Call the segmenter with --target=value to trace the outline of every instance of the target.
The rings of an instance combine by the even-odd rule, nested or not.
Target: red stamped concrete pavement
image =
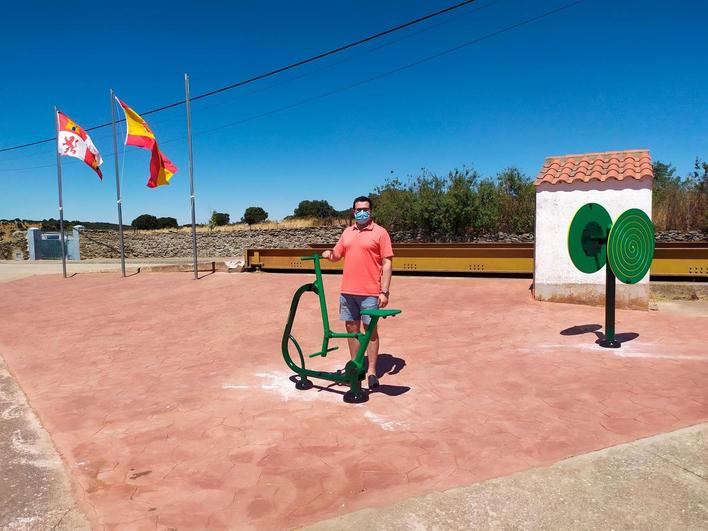
[[[407,497],[485,480],[652,434],[708,420],[708,318],[619,310],[617,332],[640,334],[617,351],[598,348],[593,332],[563,336],[564,328],[602,323],[603,309],[532,301],[526,280],[395,277],[391,304],[405,313],[382,323],[382,388],[364,405],[347,405],[341,399],[342,387],[296,391],[280,355],[280,336],[293,291],[311,275],[215,274],[194,282],[189,274],[140,274],[123,280],[112,274],[80,275],[66,280],[57,276],[35,277],[1,285],[0,351],[51,435],[68,468],[78,498],[96,528],[235,528],[280,529],[302,525],[368,506],[387,504]],[[313,295],[299,313],[295,331],[308,351],[316,351],[320,340],[319,308]],[[336,318],[338,276],[325,276],[332,320]],[[343,349],[313,363],[321,367],[341,367],[346,355]]]

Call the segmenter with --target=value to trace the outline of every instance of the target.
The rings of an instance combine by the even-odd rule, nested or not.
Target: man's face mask
[[[370,216],[370,212],[369,211],[361,210],[357,210],[354,215],[355,220],[360,224],[364,224],[365,223],[369,220]]]

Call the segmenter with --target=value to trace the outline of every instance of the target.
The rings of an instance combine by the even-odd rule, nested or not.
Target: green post
[[[605,309],[605,338],[599,343],[601,347],[610,348],[620,348],[621,344],[615,339],[615,319],[616,297],[616,277],[609,263],[605,266],[606,272],[606,286]]]
[[[568,248],[571,260],[580,271],[590,274],[606,266],[605,327],[605,337],[598,343],[604,348],[620,348],[621,344],[615,336],[616,280],[631,285],[641,281],[649,271],[653,259],[655,247],[655,235],[653,223],[646,213],[635,208],[624,211],[613,224],[608,212],[600,204],[588,203],[577,211],[570,225],[568,235]]]

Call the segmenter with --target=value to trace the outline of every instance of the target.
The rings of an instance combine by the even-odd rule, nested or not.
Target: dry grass
[[[254,230],[268,230],[285,229],[302,228],[326,226],[340,226],[348,223],[348,219],[339,219],[325,220],[313,218],[311,219],[298,219],[278,221],[271,221],[257,224],[250,227],[244,224],[234,224],[216,227],[211,231],[208,226],[196,226],[197,232],[234,232]],[[168,232],[177,230],[181,232],[191,232],[191,226],[174,229],[160,229],[154,232]]]
[[[0,241],[11,241],[13,232],[18,230],[16,227],[14,222],[0,222]],[[29,229],[33,227],[39,227],[39,224],[29,224],[25,226]]]
[[[687,231],[708,229],[708,195],[697,190],[684,190],[677,187],[671,187],[664,192],[663,197],[655,196],[654,200],[652,216],[655,227],[658,231],[670,230]]]

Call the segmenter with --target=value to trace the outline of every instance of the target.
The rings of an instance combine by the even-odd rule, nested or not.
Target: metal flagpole
[[[189,167],[190,187],[191,212],[192,232],[193,264],[194,279],[198,279],[197,252],[195,213],[195,197],[193,173],[192,137],[191,134],[191,111],[189,89],[189,76],[185,72],[185,87],[186,101],[188,152]]]
[[[113,141],[115,166],[117,203],[118,215],[119,233],[120,251],[122,276],[126,277],[124,249],[123,224],[122,221],[122,204],[120,186],[119,166],[118,157],[116,126],[115,99],[115,95],[113,89],[110,89],[110,100],[112,115]]]
[[[59,123],[58,116],[58,111],[56,106],[54,106],[55,128],[57,139],[57,143],[55,146],[57,162],[58,188],[59,205],[60,225],[60,236],[62,260],[62,265],[63,277],[67,279],[66,262],[66,252],[64,236],[63,209],[62,186],[62,181],[61,166],[58,142]]]

